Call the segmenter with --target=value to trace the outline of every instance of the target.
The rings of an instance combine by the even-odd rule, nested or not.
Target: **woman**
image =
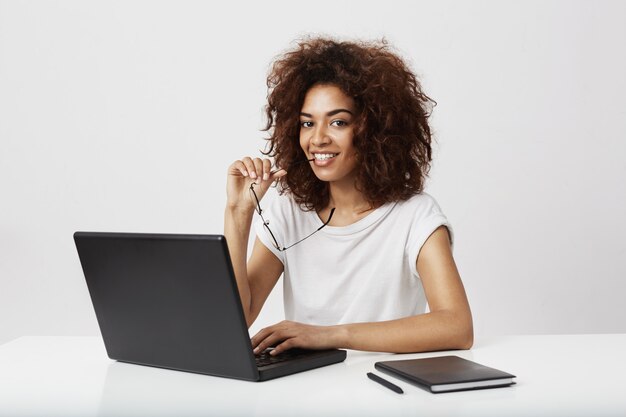
[[[246,157],[231,164],[228,170],[225,233],[248,326],[252,325],[272,289],[283,272],[286,321],[262,329],[251,339],[255,354],[275,345],[272,355],[296,347],[314,349],[341,348],[398,353],[470,348],[473,342],[472,318],[466,295],[452,255],[452,230],[434,199],[422,191],[431,160],[431,133],[427,121],[432,101],[423,93],[415,76],[386,43],[339,42],[326,38],[307,39],[275,61],[268,79],[267,131],[271,133],[267,155],[275,158],[276,170],[269,159]],[[262,198],[272,183],[277,182],[281,194],[270,208],[263,205]],[[254,216],[257,236],[251,257],[246,261],[249,234]]]

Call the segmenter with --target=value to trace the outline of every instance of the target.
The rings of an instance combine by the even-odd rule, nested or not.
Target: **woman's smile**
[[[334,162],[339,153],[313,153],[313,157],[315,158],[314,162],[316,166],[323,167],[324,167],[328,166]]]

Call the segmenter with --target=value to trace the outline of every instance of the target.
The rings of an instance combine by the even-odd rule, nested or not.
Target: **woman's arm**
[[[271,174],[270,160],[252,159],[247,157],[235,162],[228,168],[227,185],[227,204],[224,217],[224,232],[246,320],[248,327],[252,325],[271,290],[277,281],[283,269],[282,263],[257,239],[250,260],[247,260],[247,249],[253,215],[255,210],[256,202],[251,195],[250,186],[254,181],[258,198],[262,198],[273,181],[287,173],[283,170]]]
[[[342,345],[351,349],[397,352],[411,352],[456,349],[469,349],[473,343],[473,324],[468,300],[452,255],[447,229],[441,226],[427,240],[420,251],[417,262],[417,269],[422,281],[430,309],[429,313],[396,320],[376,323],[350,324],[343,327],[343,340]]]
[[[224,232],[239,292],[247,323],[249,314],[251,302],[251,295],[247,269],[247,248],[252,219],[253,215],[253,211],[246,211],[236,207],[226,207],[224,218]]]
[[[417,269],[422,281],[430,309],[429,313],[389,321],[328,326],[313,326],[286,321],[262,330],[252,338],[253,347],[258,347],[257,352],[276,344],[275,354],[293,347],[321,349],[332,348],[344,348],[360,350],[403,353],[455,349],[469,349],[473,343],[473,327],[470,307],[457,269],[452,254],[447,229],[442,225],[427,240],[420,251],[417,261]]]

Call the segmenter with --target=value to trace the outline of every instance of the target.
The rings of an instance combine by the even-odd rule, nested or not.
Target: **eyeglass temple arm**
[[[334,214],[335,210],[333,207],[331,210],[330,208],[330,215],[328,216],[328,220],[315,231],[309,235],[304,237],[295,243],[293,243],[290,245],[279,249],[277,250],[283,251],[288,249],[293,246],[297,246],[296,245],[304,240],[306,240],[321,230],[322,230],[322,228],[328,224],[333,217],[333,212]]]
[[[331,220],[335,210],[335,208],[332,208],[329,216],[326,222],[323,224],[316,230],[307,236],[292,244],[286,247],[283,247],[278,250],[282,251],[286,250],[305,240],[310,237],[318,231],[320,230],[327,225]]]
[[[335,211],[335,208],[332,208],[328,218],[326,222],[321,225],[317,230],[318,231],[322,229],[323,227],[327,226],[329,222],[330,222]]]

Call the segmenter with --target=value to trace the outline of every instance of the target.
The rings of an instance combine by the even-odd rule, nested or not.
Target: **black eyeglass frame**
[[[258,185],[254,182],[252,182],[249,188],[253,195],[256,202],[257,207],[255,210],[261,218],[264,227],[269,233],[273,241],[274,247],[279,251],[285,251],[290,248],[307,239],[319,231],[323,228],[328,225],[331,220],[335,210],[335,208],[331,209],[328,219],[316,230],[311,233],[305,237],[290,245],[285,247],[280,245],[277,240],[273,233],[269,227],[269,221],[264,218],[262,214],[263,211],[260,205],[259,199],[254,190],[254,185]]]

